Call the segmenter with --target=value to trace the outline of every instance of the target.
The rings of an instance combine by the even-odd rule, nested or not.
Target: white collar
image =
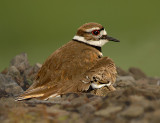
[[[73,37],[73,40],[80,41],[78,42],[83,42],[87,44],[91,44],[90,45],[102,47],[104,44],[108,42],[108,40],[106,40],[102,39],[98,41],[90,40],[86,40],[84,37],[76,35]]]

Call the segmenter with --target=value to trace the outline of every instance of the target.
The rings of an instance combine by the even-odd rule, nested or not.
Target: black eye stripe
[[[104,29],[104,27],[102,27],[99,31],[105,30]]]

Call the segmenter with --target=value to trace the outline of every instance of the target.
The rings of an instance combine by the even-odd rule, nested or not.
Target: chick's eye
[[[100,33],[100,31],[98,30],[93,30],[92,33],[94,35],[99,35]]]

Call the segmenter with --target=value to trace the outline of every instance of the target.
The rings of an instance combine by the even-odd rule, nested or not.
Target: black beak
[[[120,41],[114,38],[107,35],[101,35],[103,36],[99,39],[106,39],[110,41],[119,42],[120,42]]]

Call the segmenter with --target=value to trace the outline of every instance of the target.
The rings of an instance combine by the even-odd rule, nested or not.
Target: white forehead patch
[[[107,35],[107,33],[105,29],[101,31],[102,35]]]
[[[94,27],[92,28],[84,30],[87,32],[90,32],[94,30],[100,30],[100,28],[98,27]]]

